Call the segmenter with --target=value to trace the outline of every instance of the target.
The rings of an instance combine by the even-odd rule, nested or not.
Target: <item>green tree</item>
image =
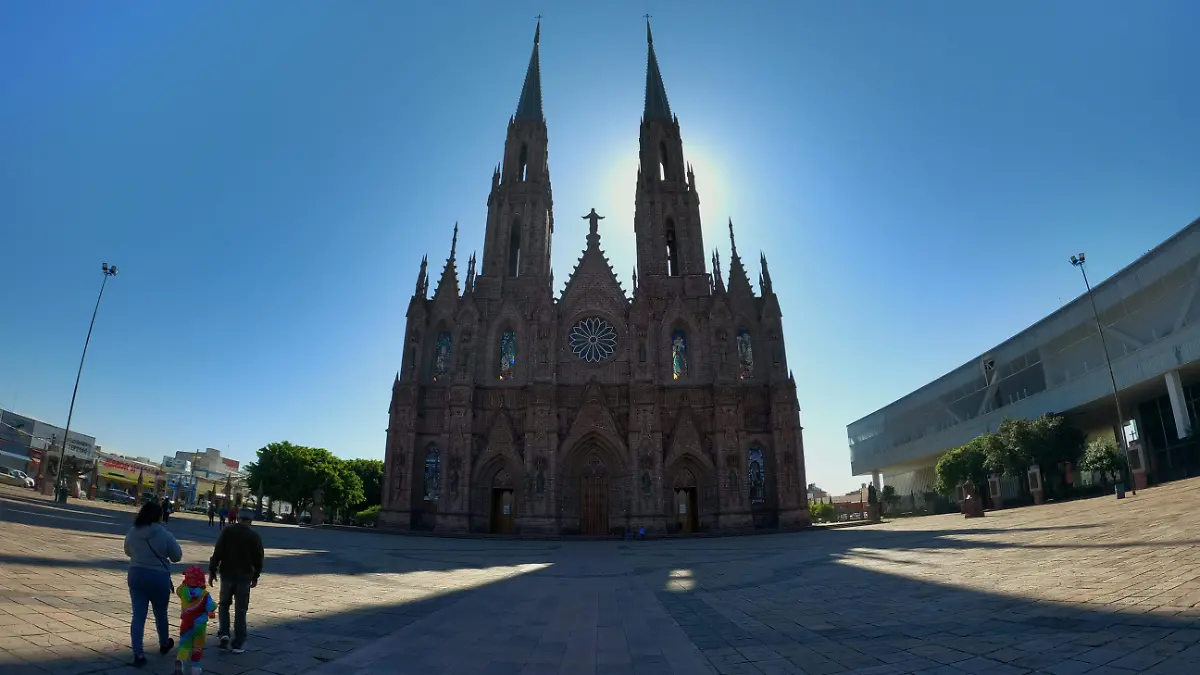
[[[1092,471],[1101,473],[1104,483],[1115,482],[1120,474],[1124,472],[1126,467],[1126,458],[1116,443],[1115,439],[1109,438],[1099,438],[1088,443],[1079,467],[1085,471]]]
[[[1022,453],[1020,446],[1008,441],[1006,431],[1010,436],[1013,432],[1011,420],[1002,421],[999,433],[988,433],[976,438],[985,457],[985,467],[988,473],[1019,475],[1024,474],[1028,465],[1028,460]]]
[[[969,478],[980,489],[987,484],[987,459],[980,439],[976,438],[966,444],[952,449],[943,455],[938,461],[935,468],[936,477],[935,488],[938,492],[948,497],[952,497],[956,494],[958,485]]]
[[[351,505],[361,509],[382,503],[383,464],[382,460],[368,459],[353,459],[347,461],[350,468],[360,478],[364,495],[362,501]]]
[[[880,501],[886,506],[888,510],[891,510],[900,498],[893,485],[885,485],[882,490]]]
[[[283,441],[269,444],[258,450],[256,461],[247,464],[246,469],[247,476],[251,489],[274,500],[281,499],[292,503],[298,514],[301,506],[295,501],[298,496],[297,483],[307,460],[307,448]]]
[[[826,522],[834,520],[836,516],[836,509],[832,504],[820,502],[814,502],[809,504],[810,513],[811,519],[815,522]]]

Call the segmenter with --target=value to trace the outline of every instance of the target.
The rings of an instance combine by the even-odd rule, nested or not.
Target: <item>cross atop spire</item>
[[[534,45],[525,80],[514,119],[521,121],[544,122],[542,103],[542,95],[540,77],[540,60],[539,56],[540,26],[541,15],[537,16],[538,23],[535,30]]]
[[[645,97],[643,120],[647,122],[654,120],[670,122],[672,117],[664,85],[654,49],[649,14],[645,15],[647,26],[648,56]]]

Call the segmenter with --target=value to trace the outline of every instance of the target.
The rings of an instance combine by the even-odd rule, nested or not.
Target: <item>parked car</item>
[[[25,480],[11,473],[0,473],[0,484],[10,485],[18,487],[26,487],[26,483]]]
[[[136,503],[136,499],[126,491],[122,490],[110,490],[103,496],[103,501],[114,503],[125,504],[131,505]]]
[[[4,472],[8,475],[19,479],[23,481],[23,486],[32,489],[35,487],[35,480],[24,472],[16,469],[9,469]]]

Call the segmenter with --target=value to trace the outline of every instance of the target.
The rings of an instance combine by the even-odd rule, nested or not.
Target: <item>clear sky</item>
[[[735,220],[740,250],[757,278],[757,252],[767,250],[803,411],[809,479],[838,492],[862,483],[850,475],[845,425],[979,355],[1083,290],[1067,256],[1086,250],[1095,279],[1106,277],[1200,215],[1200,105],[1194,35],[1200,4],[1188,0],[1019,2],[879,1],[544,3],[259,0],[195,2],[41,0],[0,4],[0,291],[6,316],[0,334],[0,405],[59,424],[65,422],[77,361],[105,260],[122,270],[108,286],[90,350],[72,427],[112,449],[156,458],[176,450],[215,447],[245,461],[266,442],[285,439],[352,456],[382,457],[391,381],[400,364],[404,316],[422,254],[428,252],[436,280],[458,220],[462,255],[481,249],[487,194],[528,63],[535,15],[543,12],[542,73],[557,221],[554,273],[561,288],[584,245],[589,207],[603,214],[603,245],[626,285],[634,263],[632,216],[646,52],[642,13],[653,13],[656,51],[701,194],[706,246],[728,256],[727,217]]]

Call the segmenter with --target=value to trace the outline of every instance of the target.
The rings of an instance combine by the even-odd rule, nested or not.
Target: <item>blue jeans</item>
[[[153,608],[160,647],[167,645],[171,638],[168,613],[169,600],[172,592],[170,575],[164,570],[155,570],[137,567],[130,567],[127,578],[132,603],[131,646],[134,656],[144,655],[143,639],[149,603]]]

